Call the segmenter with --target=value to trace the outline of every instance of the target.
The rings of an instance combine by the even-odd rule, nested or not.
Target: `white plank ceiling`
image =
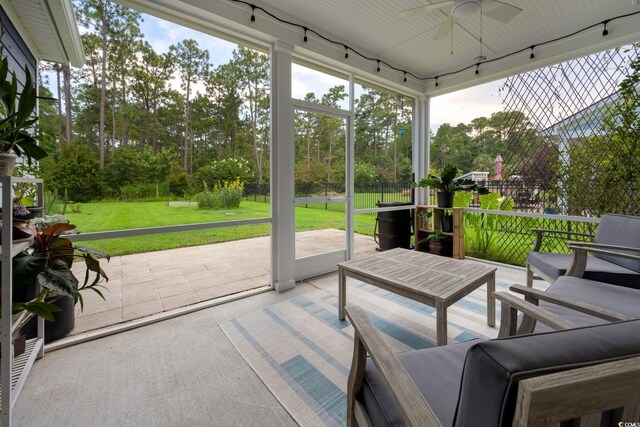
[[[409,79],[405,86],[407,90],[434,95],[471,86],[524,71],[640,40],[640,14],[612,21],[609,26],[609,35],[603,38],[601,25],[568,40],[536,48],[536,58],[530,61],[528,52],[483,65],[479,76],[473,73],[480,51],[480,17],[478,13],[458,20],[453,33],[453,55],[451,37],[434,42],[434,35],[449,13],[450,8],[402,19],[398,17],[399,12],[432,3],[440,0],[249,0],[244,3],[234,0],[115,0],[121,3],[218,35],[237,40],[261,41],[266,46],[276,40],[281,40],[294,46],[296,54],[327,64],[337,69],[360,72],[362,76],[402,85],[403,73],[384,66],[379,74],[374,61],[366,61],[351,54],[347,63],[343,62],[344,44],[423,78],[435,77],[471,66],[471,71],[442,78],[440,87],[435,87],[434,80]],[[506,25],[484,16],[482,25],[483,39],[482,54],[489,60],[553,39],[618,16],[640,11],[640,0],[504,0],[524,10]],[[249,27],[252,3],[281,18],[312,29],[340,44],[333,45],[309,33],[309,42],[304,45],[302,29],[278,22],[257,9],[255,27]]]

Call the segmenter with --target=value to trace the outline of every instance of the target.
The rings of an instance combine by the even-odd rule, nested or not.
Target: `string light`
[[[255,10],[256,6],[252,5],[251,4],[252,11],[250,19],[250,25],[254,26],[256,21],[255,12]]]
[[[479,62],[477,65],[476,63],[476,67],[475,74],[478,75],[479,73],[479,64],[480,66]]]
[[[407,72],[404,72],[404,75],[403,82],[405,82],[406,84],[407,80]]]
[[[280,23],[289,25],[304,30],[304,39],[305,43],[308,41],[307,32],[312,32],[321,39],[332,44],[344,46],[345,52],[344,56],[345,62],[349,57],[348,49],[365,60],[377,62],[377,72],[380,72],[380,65],[381,63],[393,70],[403,73],[405,82],[408,74],[417,80],[425,81],[428,80],[435,80],[435,85],[438,86],[438,78],[440,77],[458,74],[476,65],[475,73],[479,75],[479,65],[484,63],[495,62],[521,53],[531,48],[530,59],[536,58],[533,51],[535,46],[545,45],[572,37],[603,24],[602,36],[606,36],[610,33],[607,28],[607,24],[612,21],[633,16],[640,14],[640,11],[633,12],[617,16],[585,27],[574,32],[515,51],[471,65],[465,67],[439,76],[431,77],[424,77],[418,76],[410,72],[396,67],[383,60],[367,56],[343,43],[333,40],[314,30],[300,24],[278,17],[264,8],[251,3],[245,0],[229,0],[233,2],[245,5],[251,8],[250,26],[254,26],[256,21],[255,10],[257,9]]]

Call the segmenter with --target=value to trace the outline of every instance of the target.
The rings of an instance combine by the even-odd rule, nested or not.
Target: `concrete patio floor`
[[[270,263],[270,238],[266,236],[229,242],[113,257],[108,263],[101,263],[110,280],[104,284],[106,302],[93,292],[85,293],[85,308],[81,313],[79,303],[76,307],[76,325],[71,334],[77,334],[117,324],[205,301],[269,285]],[[327,229],[296,233],[296,257],[303,257],[343,248],[345,232],[337,229]],[[375,252],[376,245],[372,237],[355,234],[356,256]],[[84,265],[74,265],[78,277],[83,277]]]
[[[335,290],[338,281],[337,272],[298,283],[295,288],[283,293],[267,292],[117,334],[50,352],[36,362],[14,408],[14,426],[36,427],[53,426],[79,427],[97,426],[296,426],[295,422],[245,361],[218,325],[248,313],[265,308],[292,298],[310,294],[318,289]],[[496,272],[497,280],[509,283],[525,283],[525,271],[500,266]],[[536,280],[536,288],[545,289],[547,284]]]

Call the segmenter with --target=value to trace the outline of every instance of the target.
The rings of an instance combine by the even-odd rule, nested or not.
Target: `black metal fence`
[[[411,202],[413,199],[413,191],[411,183],[372,183],[368,184],[355,184],[354,189],[354,204],[356,209],[362,209],[375,208],[377,202]],[[295,197],[345,196],[345,187],[344,183],[295,183]],[[266,203],[270,201],[269,184],[245,184],[243,197],[248,200]],[[344,203],[330,203],[312,204],[308,204],[307,207],[338,211],[344,211]]]
[[[532,181],[516,180],[510,181],[499,181],[479,182],[479,185],[486,187],[489,191],[497,193],[503,196],[510,196],[514,201],[513,211],[524,212],[553,214],[558,213],[558,200],[553,194],[546,190],[543,183]],[[476,208],[480,207],[479,199],[475,197],[470,206]]]

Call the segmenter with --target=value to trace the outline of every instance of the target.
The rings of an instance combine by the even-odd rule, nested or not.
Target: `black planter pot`
[[[452,224],[452,216],[441,216],[441,228],[443,232],[452,232],[453,225]]]
[[[45,322],[45,343],[51,342],[59,339],[69,334],[75,326],[75,302],[73,298],[65,296],[57,299],[53,304],[61,308],[61,311],[53,313],[55,321],[53,322]]]
[[[52,303],[62,310],[52,314],[56,322],[45,322],[45,343],[52,342],[69,334],[73,329],[75,325],[75,303],[72,297],[60,297]],[[23,286],[16,287],[13,292],[15,302],[26,302],[35,298],[37,286],[36,279]],[[21,333],[26,335],[27,339],[29,339],[37,337],[37,318],[34,317],[22,328]]]
[[[437,201],[438,207],[445,208],[451,208],[453,204],[453,199],[454,193],[452,192],[438,191],[437,194]]]

